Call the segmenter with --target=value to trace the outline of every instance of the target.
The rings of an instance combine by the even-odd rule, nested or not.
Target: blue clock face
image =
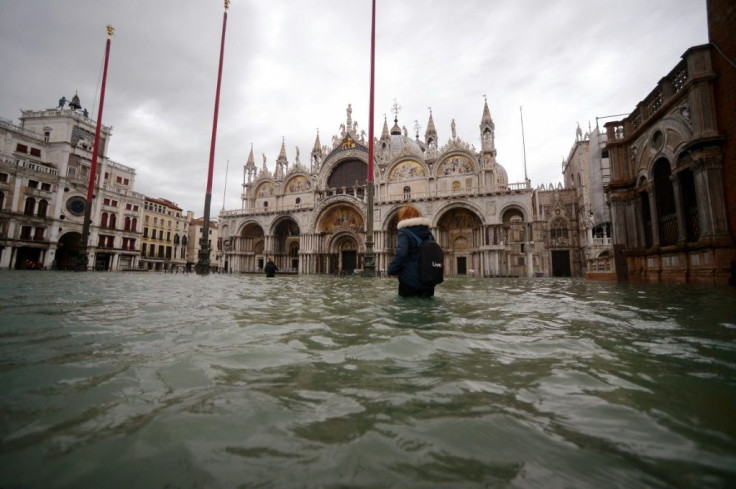
[[[83,198],[79,197],[73,197],[67,200],[66,206],[67,210],[74,216],[80,216],[84,215],[86,202]]]

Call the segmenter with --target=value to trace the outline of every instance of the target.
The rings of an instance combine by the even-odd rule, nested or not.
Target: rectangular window
[[[118,205],[118,201],[114,200],[111,203],[111,204],[113,207],[117,207]]]
[[[122,183],[122,177],[118,176],[117,178],[116,176],[116,183]]]
[[[34,240],[40,241],[44,239],[45,228],[40,227],[42,228],[35,228],[34,233]]]
[[[28,187],[31,188],[39,188],[39,182],[34,180],[29,180],[28,183]]]
[[[103,205],[110,205],[110,199],[108,198],[104,198],[103,201]]]
[[[21,144],[18,143],[16,147],[16,152],[23,153],[27,153],[28,149],[29,148],[25,145]]]
[[[41,190],[46,191],[51,191],[51,184],[47,183],[42,183],[41,186]]]
[[[147,245],[146,243],[142,243],[141,252],[141,256],[145,256],[146,255],[146,251]]]
[[[20,239],[24,239],[26,240],[31,238],[31,227],[29,226],[22,226],[21,229],[21,234]]]
[[[163,240],[163,230],[159,230],[159,240]]]
[[[146,227],[144,227],[143,232],[143,238],[148,238],[148,228]]]
[[[40,158],[41,156],[41,150],[36,148],[31,148],[30,151],[30,155],[36,157]]]
[[[105,172],[104,175],[104,180],[108,180],[109,178],[109,172]]]
[[[6,173],[0,173],[0,182],[5,183],[7,183],[9,180],[9,175]]]
[[[124,185],[129,185],[129,179],[125,178],[123,181]]]
[[[139,206],[137,205],[136,204],[133,208],[133,210],[137,212],[139,210]]]

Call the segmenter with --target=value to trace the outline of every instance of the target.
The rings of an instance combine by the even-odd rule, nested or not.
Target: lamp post
[[[369,139],[367,189],[367,212],[366,235],[366,248],[363,266],[363,276],[368,277],[375,277],[374,236],[373,226],[374,196],[374,110],[375,50],[375,0],[372,0],[371,48],[370,57],[370,84],[369,117]]]
[[[224,0],[224,11],[218,72],[211,142],[207,183],[204,210],[202,234],[200,241],[200,250],[198,256],[198,262],[195,268],[197,275],[205,275],[209,274],[210,262],[209,228],[210,222],[210,210],[212,194],[212,182],[217,128],[219,104],[221,80],[223,61],[227,16],[227,12],[230,0]]]
[[[106,45],[103,75],[101,89],[100,102],[97,119],[94,143],[86,201],[81,241],[81,251],[77,258],[76,271],[87,271],[89,263],[88,250],[88,243],[90,232],[92,203],[94,196],[95,181],[97,166],[97,159],[99,150],[100,136],[105,95],[106,81],[111,39],[115,29],[109,25],[106,27],[108,34]]]

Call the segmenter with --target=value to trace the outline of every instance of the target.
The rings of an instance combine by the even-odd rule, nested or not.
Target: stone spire
[[[319,129],[317,129],[317,133],[314,145],[310,155],[310,169],[311,173],[316,173],[319,169],[323,156],[323,154],[319,134]]]
[[[425,143],[429,149],[429,147],[435,147],[438,139],[437,133],[433,117],[431,108],[429,108],[430,113],[426,131],[425,132]]]
[[[495,125],[491,116],[489,107],[486,98],[484,105],[483,113],[480,125],[480,132],[482,144],[482,151],[485,153],[491,153],[491,156],[495,156]]]
[[[286,138],[282,137],[282,143],[281,147],[280,152],[276,161],[275,179],[283,179],[288,171],[288,160],[286,154],[285,143],[285,139]]]
[[[244,168],[244,174],[247,178],[247,182],[250,183],[255,175],[257,171],[256,164],[255,166],[253,146],[251,142],[251,147],[249,155],[246,164]]]
[[[384,114],[384,122],[382,132],[380,139],[381,140],[389,140],[390,136],[388,128],[386,116]]]

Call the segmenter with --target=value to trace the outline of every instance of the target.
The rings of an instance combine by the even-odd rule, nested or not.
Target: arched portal
[[[298,255],[300,230],[298,224],[291,218],[287,217],[278,221],[274,227],[273,235],[274,239],[273,247],[274,257],[274,261],[281,271],[298,271]],[[296,247],[296,251],[292,257],[293,248]]]
[[[475,274],[477,270],[481,270],[479,249],[482,241],[482,221],[474,211],[461,207],[454,207],[443,212],[437,222],[438,234],[438,240],[445,250],[445,266],[446,274],[457,275]]]
[[[74,270],[76,265],[79,254],[83,251],[81,244],[81,234],[77,232],[69,232],[62,235],[59,240],[55,258],[55,267],[60,270]]]
[[[331,255],[337,259],[333,264],[334,269],[333,273],[338,272],[342,274],[350,274],[360,267],[359,252],[358,240],[353,235],[346,233],[341,233],[334,238],[331,244]]]
[[[364,248],[364,218],[360,210],[347,202],[339,202],[323,210],[317,222],[316,231],[319,236],[319,256],[317,262],[317,273],[339,274],[345,272],[351,272],[362,267],[362,252]]]
[[[265,263],[264,253],[265,245],[265,234],[262,227],[256,223],[248,223],[242,229],[236,239],[231,240],[230,265],[235,272],[253,272],[262,270]]]

